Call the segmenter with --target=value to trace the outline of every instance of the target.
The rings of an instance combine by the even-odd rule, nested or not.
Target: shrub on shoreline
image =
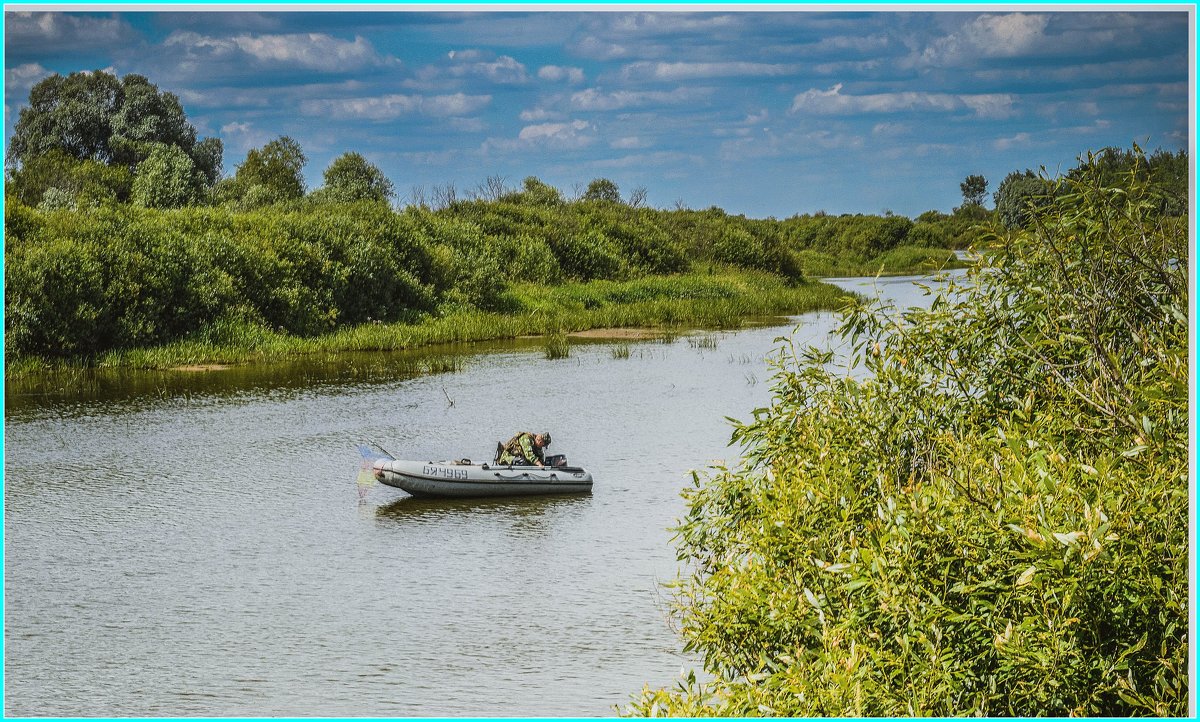
[[[745,451],[743,468],[718,469],[685,492],[689,509],[677,532],[678,554],[689,570],[674,586],[676,611],[688,649],[702,653],[709,681],[688,677],[675,689],[643,690],[625,713],[644,716],[958,716],[1184,716],[1188,708],[1188,294],[1186,222],[1159,216],[1145,185],[1134,176],[1118,189],[1104,187],[1096,173],[1065,180],[1029,229],[995,237],[988,263],[972,269],[970,282],[939,293],[928,310],[856,306],[845,315],[840,332],[846,357],[785,344],[777,361],[773,404],[733,431]]]

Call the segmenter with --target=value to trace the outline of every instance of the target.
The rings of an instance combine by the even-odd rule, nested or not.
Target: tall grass
[[[744,317],[786,315],[839,307],[847,301],[847,292],[824,283],[789,284],[773,274],[725,268],[710,276],[707,272],[622,281],[575,282],[554,286],[532,283],[515,284],[504,297],[507,313],[466,309],[443,315],[428,314],[412,322],[383,323],[373,322],[340,328],[317,337],[297,336],[247,319],[221,319],[181,340],[163,345],[110,351],[95,357],[70,360],[26,356],[6,368],[10,379],[52,368],[94,366],[114,368],[167,368],[191,364],[269,361],[302,355],[365,351],[393,351],[442,344],[567,333],[591,329],[651,327],[667,329],[666,343],[675,338],[680,328],[737,328]]]

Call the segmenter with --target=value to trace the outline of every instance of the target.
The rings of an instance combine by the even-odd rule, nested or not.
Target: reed
[[[570,344],[566,335],[562,333],[555,333],[547,337],[543,348],[546,358],[552,360],[566,358],[570,356]]]
[[[631,354],[631,349],[629,344],[621,344],[611,348],[611,354],[613,359],[629,359]]]

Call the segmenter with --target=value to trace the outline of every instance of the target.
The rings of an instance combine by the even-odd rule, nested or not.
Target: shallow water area
[[[678,491],[691,482],[690,470],[737,458],[725,416],[744,419],[770,399],[769,357],[782,334],[820,345],[836,322],[834,313],[816,313],[774,325],[645,340],[572,338],[569,357],[547,360],[539,340],[512,340],[391,354],[360,354],[222,369],[66,376],[42,385],[5,385],[5,711],[7,715],[118,716],[610,716],[644,685],[671,686],[682,667],[698,666],[666,619],[667,582],[678,572],[669,529],[685,510]],[[357,443],[373,440],[401,458],[488,459],[498,442],[521,430],[553,432],[551,451],[591,470],[596,480],[591,495],[476,500],[419,499],[361,478]],[[928,303],[909,277],[873,281],[901,307]],[[854,278],[837,284],[868,294]]]

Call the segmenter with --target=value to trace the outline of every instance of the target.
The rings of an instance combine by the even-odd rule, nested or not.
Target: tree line
[[[978,243],[994,212],[983,209],[977,180],[963,206],[947,214],[932,210],[919,216],[807,213],[783,219],[753,219],[718,208],[648,207],[644,187],[624,194],[613,180],[598,177],[567,194],[531,175],[515,187],[496,175],[461,193],[452,185],[413,189],[409,204],[397,208],[395,185],[358,152],[343,153],[325,169],[322,187],[309,191],[304,180],[305,154],[298,142],[284,135],[250,151],[230,176],[223,173],[223,148],[219,139],[199,138],[176,97],[137,75],[117,77],[100,71],[45,78],[31,90],[29,107],[22,107],[6,157],[6,348],[15,354],[76,355],[171,341],[232,315],[293,334],[315,335],[346,324],[413,318],[413,314],[446,314],[462,308],[502,310],[503,290],[509,283],[632,278],[724,266],[769,271],[797,285],[810,276],[918,270],[947,264],[950,250]]]

